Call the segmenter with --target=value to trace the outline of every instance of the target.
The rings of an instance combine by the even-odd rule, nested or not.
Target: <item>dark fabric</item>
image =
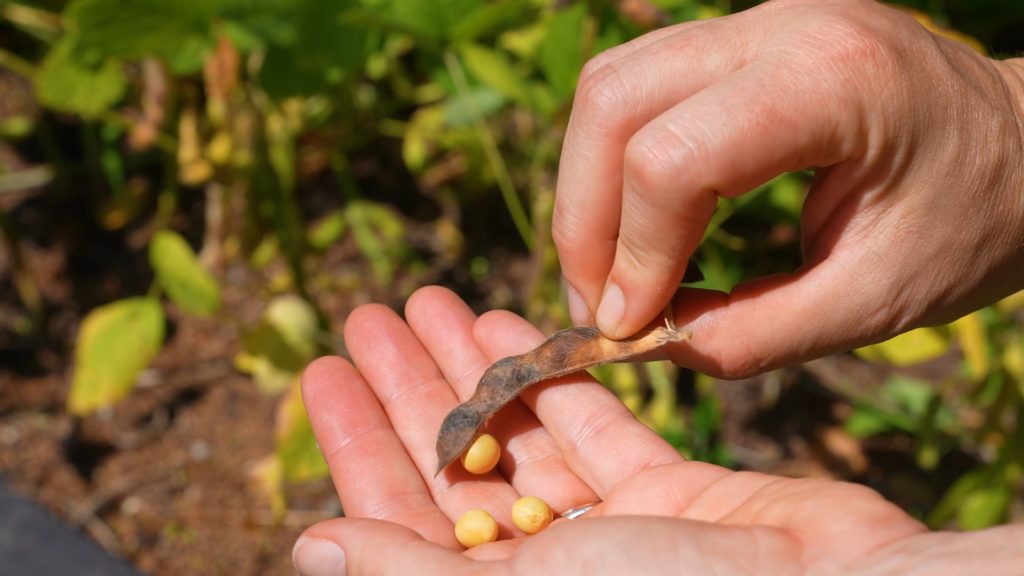
[[[126,562],[112,557],[82,533],[71,528],[57,520],[41,507],[12,492],[0,483],[0,574],[27,576],[141,576]]]

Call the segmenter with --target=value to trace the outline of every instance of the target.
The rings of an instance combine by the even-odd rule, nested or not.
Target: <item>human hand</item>
[[[692,328],[694,341],[669,349],[674,361],[714,375],[738,377],[883,339],[911,327],[946,322],[1024,286],[1024,63],[994,62],[959,44],[931,34],[906,15],[872,1],[777,1],[727,17],[664,28],[596,56],[582,73],[565,142],[558,181],[553,229],[576,323],[594,322],[609,337],[627,337],[655,317],[676,293],[688,257],[696,249],[719,197],[735,197],[783,172],[818,166],[801,217],[803,265],[797,272],[743,282],[730,293],[684,289],[675,297],[676,323]]]
[[[696,574],[829,572],[874,563],[892,568],[893,575],[908,567],[887,555],[895,549],[910,559],[921,538],[930,537],[918,523],[866,487],[832,481],[787,479],[682,460],[678,452],[638,421],[608,390],[583,374],[536,385],[494,417],[487,427],[505,446],[498,469],[479,478],[452,467],[434,478],[436,432],[447,411],[470,396],[481,373],[495,360],[534,348],[544,337],[525,321],[507,312],[491,312],[478,319],[452,292],[438,288],[425,288],[413,295],[406,308],[407,324],[385,306],[370,305],[354,311],[345,324],[345,339],[354,364],[333,356],[312,363],[303,377],[303,394],[311,422],[330,469],[347,517],[312,526],[295,546],[295,563],[304,575],[347,574],[506,574],[679,573],[682,567]],[[558,512],[587,503],[602,502],[581,519],[559,521],[537,535],[525,537],[510,522],[510,506],[521,495],[538,495]],[[453,523],[465,509],[486,508],[501,524],[500,541],[464,551],[453,536]]]

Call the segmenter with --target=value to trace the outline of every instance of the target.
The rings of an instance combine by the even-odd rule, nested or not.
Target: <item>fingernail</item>
[[[589,324],[589,311],[584,301],[576,289],[571,284],[566,284],[567,290],[567,297],[570,317],[574,325],[579,326],[583,326]]]
[[[345,572],[345,555],[342,549],[333,542],[328,540],[300,537],[293,549],[293,565],[301,576],[343,576]]]
[[[596,321],[599,328],[603,333],[614,333],[622,319],[624,314],[625,308],[624,296],[620,287],[616,283],[611,283],[606,288],[598,309],[596,316]]]

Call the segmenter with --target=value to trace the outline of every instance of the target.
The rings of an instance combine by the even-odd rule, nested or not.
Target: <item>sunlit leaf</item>
[[[271,395],[286,389],[288,385],[317,354],[316,338],[317,324],[316,313],[308,303],[295,295],[284,295],[275,298],[268,306],[259,322],[253,327],[245,331],[243,338],[244,353],[237,355],[234,362],[238,369],[251,375],[260,391]]]
[[[927,518],[927,524],[934,529],[942,528],[957,515],[958,511],[969,495],[976,490],[983,489],[986,484],[991,481],[993,474],[989,468],[979,468],[970,471],[959,477],[943,495],[939,502],[933,507]]]
[[[158,281],[175,305],[187,313],[204,316],[212,314],[220,308],[221,302],[220,288],[215,278],[199,262],[194,252],[187,242],[177,233],[167,230],[160,230],[154,236],[149,247],[149,257]]]
[[[858,438],[867,438],[895,430],[904,430],[910,425],[907,420],[894,417],[888,413],[873,407],[865,405],[856,405],[851,413],[844,422],[844,430],[851,435]]]
[[[345,215],[360,250],[370,263],[377,282],[385,287],[392,282],[396,269],[406,253],[407,247],[404,239],[406,227],[395,211],[386,205],[365,201],[352,201],[345,207]]]
[[[106,57],[94,50],[88,50],[80,46],[75,35],[66,35],[55,44],[45,58],[35,78],[35,87],[38,98],[43,105],[58,111],[74,113],[90,119],[109,109],[121,99],[126,89],[126,81],[120,65],[117,61]]]
[[[972,491],[966,496],[957,513],[957,525],[963,530],[978,530],[986,528],[1002,523],[1006,517],[1012,496],[1012,490],[1004,482],[999,482],[993,485],[980,487]]]
[[[579,2],[556,13],[547,24],[547,33],[538,50],[538,58],[539,64],[556,97],[560,99],[568,99],[575,89],[578,75],[584,63],[584,24],[587,18],[587,3]]]
[[[275,518],[282,519],[287,510],[287,503],[285,497],[283,482],[283,465],[276,453],[264,457],[254,464],[249,471],[249,477],[257,494],[262,495],[270,506]]]
[[[1021,290],[1001,300],[995,304],[997,310],[1005,314],[1009,314],[1015,312],[1024,308],[1024,290]]]
[[[316,342],[316,334],[318,327],[318,322],[316,312],[310,304],[299,296],[289,294],[274,298],[270,303],[264,313],[264,319],[270,326],[274,327],[284,340],[284,342],[302,358],[304,362],[309,362],[315,357],[317,349]]]
[[[162,345],[164,337],[164,313],[159,301],[153,298],[140,297],[117,301],[94,309],[83,319],[75,347],[75,368],[68,400],[68,410],[74,414],[86,414],[98,408],[112,405],[125,396],[133,389],[137,376],[154,358]]]
[[[988,375],[990,368],[988,345],[983,318],[980,312],[975,312],[957,320],[952,326],[972,377],[979,380]]]
[[[535,8],[528,2],[520,0],[497,0],[481,4],[453,24],[449,32],[450,38],[454,41],[461,41],[474,40],[482,36],[489,35],[515,26],[525,19]]]
[[[341,210],[334,210],[311,226],[307,235],[307,240],[310,246],[317,250],[325,250],[339,240],[345,233],[347,226],[345,221],[344,214]]]
[[[451,127],[465,127],[471,124],[474,116],[471,110],[475,109],[480,116],[485,118],[490,116],[504,107],[508,101],[500,93],[488,86],[479,86],[447,99],[442,107],[444,122]],[[432,138],[437,139],[439,134],[434,134]]]
[[[465,65],[473,76],[505,97],[523,104],[529,104],[529,91],[522,75],[514,68],[507,55],[487,47],[475,44],[466,44],[461,47],[461,52]]]
[[[326,477],[328,473],[327,465],[317,443],[303,403],[298,379],[296,378],[278,408],[275,426],[275,452],[282,465],[283,478],[287,482],[300,482],[314,480]]]
[[[939,329],[928,327],[910,331],[883,342],[854,350],[855,354],[866,360],[879,363],[887,363],[899,367],[917,364],[934,359],[946,353],[949,349],[951,341],[949,337]]]
[[[901,413],[917,418],[925,415],[936,393],[934,388],[929,382],[899,375],[893,375],[888,378],[880,393],[882,399],[892,405],[901,409]]]

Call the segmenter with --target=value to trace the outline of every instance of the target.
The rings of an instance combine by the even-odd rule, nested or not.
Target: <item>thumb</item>
[[[680,289],[674,300],[675,322],[693,333],[693,340],[666,349],[672,362],[718,377],[733,379],[747,377],[773,369],[865,345],[905,329],[903,315],[896,310],[897,291],[864,260],[867,255],[837,254],[795,273],[763,277],[739,284],[729,293],[710,290],[688,288]]]
[[[390,522],[367,519],[341,518],[320,523],[307,530],[296,542],[292,555],[294,568],[303,576],[331,576],[373,574],[403,576],[410,574],[436,574],[453,575],[466,572],[474,563],[457,552],[426,540],[412,529]]]

